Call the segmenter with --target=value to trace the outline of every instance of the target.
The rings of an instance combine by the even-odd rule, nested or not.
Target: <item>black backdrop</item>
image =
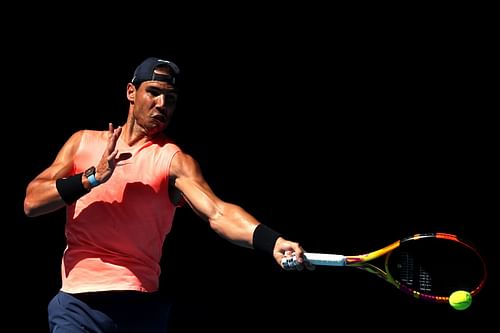
[[[108,122],[123,124],[127,113],[125,88],[135,66],[147,56],[158,56],[176,61],[182,70],[179,106],[168,133],[200,162],[205,176],[219,197],[241,205],[263,222],[300,242],[310,252],[361,253],[416,232],[447,231],[456,233],[476,244],[493,267],[492,224],[499,219],[493,212],[493,133],[488,96],[492,90],[487,83],[491,47],[466,29],[450,31],[399,30],[388,27],[377,29],[294,28],[232,33],[230,27],[191,30],[187,22],[165,30],[159,39],[157,26],[128,35],[124,25],[93,33],[78,28],[68,36],[64,26],[36,29],[12,42],[5,64],[9,77],[9,111],[4,114],[4,128],[9,130],[7,146],[9,177],[14,179],[14,195],[9,194],[9,216],[8,257],[12,263],[3,275],[8,278],[9,293],[23,304],[10,307],[15,314],[23,314],[31,331],[46,331],[46,305],[59,286],[59,259],[64,248],[63,211],[28,220],[21,211],[26,184],[53,160],[58,149],[71,133],[82,128],[106,128]],[[491,267],[490,282],[469,311],[457,312],[446,306],[436,306],[415,301],[366,273],[352,270],[318,268],[315,272],[283,272],[268,258],[235,246],[218,237],[188,209],[180,209],[166,243],[161,287],[177,300],[176,326],[182,333],[197,327],[229,331],[270,325],[290,330],[303,324],[311,331],[341,322],[361,326],[393,316],[412,323],[428,317],[441,327],[484,324],[488,320],[497,270]],[[17,45],[20,40],[33,43],[21,52]],[[392,318],[384,326],[389,330],[397,325]]]

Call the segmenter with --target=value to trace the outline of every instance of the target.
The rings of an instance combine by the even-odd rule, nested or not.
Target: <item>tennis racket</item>
[[[348,256],[334,254],[305,252],[305,258],[311,263],[318,266],[351,266],[372,273],[390,283],[400,290],[416,298],[433,302],[442,303],[448,302],[450,294],[458,290],[466,290],[474,297],[484,286],[487,276],[486,263],[473,245],[452,234],[436,232],[432,233],[416,234],[395,242],[375,251],[364,254]],[[289,269],[298,265],[294,255],[283,258],[282,263],[285,268]],[[383,265],[377,266],[372,262],[378,258],[383,259]]]

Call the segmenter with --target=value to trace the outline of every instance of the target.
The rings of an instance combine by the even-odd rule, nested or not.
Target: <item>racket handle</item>
[[[315,265],[326,266],[345,266],[346,264],[345,256],[343,255],[332,254],[320,253],[315,253],[307,252],[303,255],[309,262]],[[291,257],[286,257],[282,259],[282,263],[284,267],[288,269],[297,266],[297,259],[294,253]]]

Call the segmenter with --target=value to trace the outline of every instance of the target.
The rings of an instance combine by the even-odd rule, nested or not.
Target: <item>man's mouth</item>
[[[151,117],[154,119],[160,122],[165,123],[167,122],[167,117],[165,115],[161,114],[155,114]]]

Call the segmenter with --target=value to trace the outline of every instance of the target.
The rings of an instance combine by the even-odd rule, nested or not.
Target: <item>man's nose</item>
[[[166,107],[165,103],[166,99],[164,94],[159,94],[156,98],[156,107],[159,108],[164,108]]]

